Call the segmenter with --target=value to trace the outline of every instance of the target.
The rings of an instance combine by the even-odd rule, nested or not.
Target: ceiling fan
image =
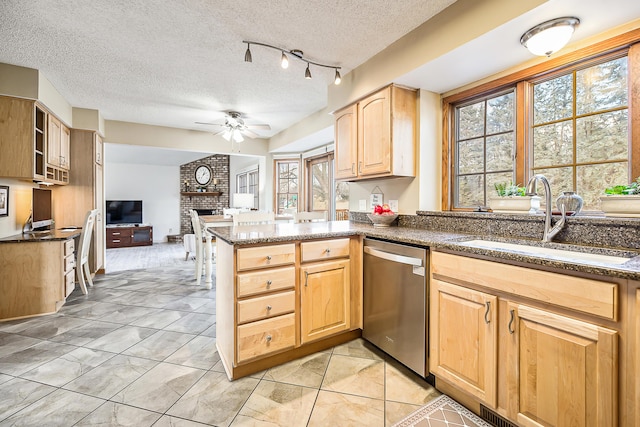
[[[195,122],[198,124],[217,126],[219,126],[223,128],[213,135],[223,134],[221,135],[228,141],[241,142],[244,140],[243,135],[244,135],[250,138],[258,138],[261,136],[252,131],[252,129],[259,130],[269,130],[272,128],[267,124],[246,124],[242,118],[242,114],[240,112],[232,111],[226,112],[225,123],[215,123]]]

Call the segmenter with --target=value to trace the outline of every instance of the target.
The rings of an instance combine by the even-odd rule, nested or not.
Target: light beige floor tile
[[[164,415],[152,426],[155,427],[205,427],[210,425],[206,424],[199,423],[192,421],[186,420],[181,418]]]
[[[208,372],[169,410],[165,414],[200,422],[220,426],[228,426],[232,421],[258,384],[259,380],[247,377],[236,380],[232,382],[227,379],[226,375],[218,372]]]
[[[168,331],[157,331],[157,332],[124,351],[122,354],[147,358],[160,361],[165,359],[185,344],[192,340],[196,336],[193,335]]]
[[[150,427],[161,417],[160,413],[153,412],[142,409],[120,404],[113,402],[107,402],[74,425],[78,427],[101,426],[99,427],[108,426]]]
[[[33,380],[46,384],[59,387],[77,378],[116,355],[117,354],[80,347],[58,358],[43,364],[21,375],[22,378]]]
[[[56,390],[56,388],[36,382],[25,380],[19,378],[15,378],[0,385],[0,421],[21,410],[34,402]]]
[[[163,329],[176,332],[198,334],[204,331],[216,322],[213,315],[200,313],[190,313],[169,325]]]
[[[333,348],[333,354],[367,358],[377,360],[384,360],[384,354],[374,346],[363,339],[359,338],[337,346]]]
[[[2,423],[2,425],[13,426],[69,426],[73,425],[100,406],[104,400],[61,389],[59,389],[45,396],[28,407],[10,417]]]
[[[352,427],[359,427],[363,426],[372,427],[384,427],[384,401],[345,394],[330,392],[321,390],[319,393],[307,427],[322,427],[329,426]]]
[[[262,380],[248,399],[231,425],[232,426],[286,426],[290,427],[301,426],[306,426],[319,390],[294,385]]]
[[[163,310],[140,318],[130,323],[130,325],[134,326],[138,326],[147,328],[162,329],[189,314],[188,312],[171,310]]]
[[[309,387],[319,388],[322,383],[331,355],[326,353],[317,353],[268,369],[263,379],[274,381]]]
[[[159,363],[155,361],[128,356],[118,355],[73,381],[65,385],[64,388],[104,399],[109,399],[119,391],[128,386]]]
[[[188,390],[203,376],[206,371],[182,366],[164,363],[160,363],[148,371],[135,381],[124,389],[112,397],[110,400],[158,412],[164,412],[168,409]]]
[[[332,355],[322,385],[320,389],[379,399],[384,399],[384,371],[385,365],[384,361],[337,355]]]
[[[153,329],[130,326],[124,326],[84,345],[86,347],[110,352],[119,353],[136,344],[157,332],[157,331]]]
[[[413,405],[405,403],[386,401],[385,404],[385,426],[390,427],[392,426],[420,408],[420,405]]]
[[[221,359],[217,351],[215,338],[204,336],[197,336],[181,347],[167,358],[166,357],[165,362],[202,369],[208,369],[212,368],[214,364]]]
[[[441,393],[423,379],[408,369],[397,362],[387,362],[385,376],[385,384],[386,390],[385,400],[418,405],[423,405],[440,395]]]

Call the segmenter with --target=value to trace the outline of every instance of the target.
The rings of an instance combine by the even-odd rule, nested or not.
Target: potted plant
[[[633,217],[640,217],[640,176],[636,180],[629,184],[620,185],[616,185],[605,189],[605,196],[600,197],[600,205],[606,216]]]
[[[494,212],[501,213],[536,213],[540,207],[540,196],[527,196],[525,187],[511,183],[506,182],[493,184],[496,191],[496,196],[490,198],[489,202],[489,206]]]

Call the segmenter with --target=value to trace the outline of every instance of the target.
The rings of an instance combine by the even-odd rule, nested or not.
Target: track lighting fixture
[[[284,69],[288,68],[289,62],[289,55],[307,63],[307,66],[305,70],[305,79],[311,79],[312,77],[310,69],[310,65],[333,69],[335,70],[334,84],[338,85],[341,81],[341,76],[339,70],[342,67],[331,65],[318,63],[318,62],[311,61],[303,56],[303,51],[296,49],[289,50],[263,43],[246,40],[242,42],[247,44],[247,49],[245,53],[245,62],[252,62],[252,55],[250,49],[250,45],[257,45],[280,51],[281,53],[281,59],[280,63],[282,68]]]
[[[521,36],[520,43],[528,49],[531,53],[541,56],[549,56],[564,47],[570,39],[575,29],[580,24],[580,19],[573,17],[563,17],[547,21],[537,25],[526,32]]]

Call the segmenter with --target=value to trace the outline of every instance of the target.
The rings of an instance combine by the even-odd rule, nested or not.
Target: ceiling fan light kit
[[[215,123],[195,122],[198,124],[221,126],[223,129],[213,135],[221,135],[226,140],[238,143],[244,141],[243,135],[252,138],[257,138],[261,137],[250,129],[270,130],[272,128],[267,124],[246,124],[241,117],[241,113],[234,111],[228,111],[224,123]]]
[[[338,85],[341,81],[341,77],[339,70],[341,67],[333,65],[320,63],[313,61],[311,61],[303,56],[303,51],[296,49],[289,50],[259,42],[245,40],[242,42],[247,44],[247,49],[245,53],[245,62],[252,62],[252,55],[250,49],[251,44],[265,47],[276,50],[281,52],[281,59],[280,63],[282,68],[285,69],[289,67],[289,59],[287,55],[288,54],[298,59],[307,63],[307,66],[305,70],[305,79],[311,79],[312,77],[310,69],[311,64],[316,66],[333,69],[335,70],[334,84]]]

